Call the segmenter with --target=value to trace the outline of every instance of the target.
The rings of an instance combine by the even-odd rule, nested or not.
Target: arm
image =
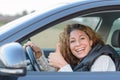
[[[41,48],[40,48],[33,43],[29,41],[25,44],[24,45],[23,47],[24,49],[28,46],[30,46],[34,52],[35,53],[35,57],[37,61],[37,62],[42,70],[45,71],[55,71],[57,70],[49,65],[47,60],[42,52]]]
[[[41,57],[37,59],[37,63],[38,63],[42,70],[49,72],[53,72],[57,71],[56,68],[52,67],[49,65],[47,60],[44,55],[43,53]]]
[[[73,72],[73,71],[70,65],[68,64],[64,66],[59,69],[58,72]]]
[[[97,59],[96,60],[92,66],[91,69],[91,71],[116,71],[115,65],[111,58],[110,57],[106,55],[103,55],[101,56]]]

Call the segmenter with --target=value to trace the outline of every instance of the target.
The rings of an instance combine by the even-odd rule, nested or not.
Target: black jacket
[[[98,44],[95,46],[94,47],[85,58],[83,58],[77,66],[73,68],[73,71],[90,71],[91,67],[97,58],[102,55],[106,55],[110,56],[115,64],[117,72],[118,71],[120,70],[120,56],[113,48],[108,45],[105,45],[103,46],[99,44]]]

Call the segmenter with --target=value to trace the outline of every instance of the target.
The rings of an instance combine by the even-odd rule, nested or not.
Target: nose
[[[80,44],[80,41],[76,41],[76,46],[80,46],[81,42]]]

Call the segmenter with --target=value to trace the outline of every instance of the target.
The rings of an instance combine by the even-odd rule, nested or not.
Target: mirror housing
[[[8,43],[0,47],[0,75],[7,76],[24,76],[26,73],[26,61],[25,63],[26,58],[24,50],[21,44],[20,44],[16,42],[11,42],[13,43]]]

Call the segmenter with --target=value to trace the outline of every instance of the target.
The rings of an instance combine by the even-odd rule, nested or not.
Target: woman
[[[119,69],[115,66],[119,66],[119,56],[113,48],[108,45],[105,45],[104,42],[100,36],[94,31],[91,28],[84,25],[78,24],[70,24],[72,25],[68,25],[65,29],[64,32],[60,34],[60,43],[58,47],[57,45],[57,51],[55,53],[51,53],[48,60],[50,65],[59,69],[59,71],[78,71],[115,71]],[[60,58],[60,52],[62,55]],[[64,58],[62,58],[63,55]]]
[[[116,66],[118,63],[118,58],[114,58],[118,56],[116,52],[109,46],[104,44],[104,43],[100,36],[94,31],[91,28],[84,25],[78,24],[70,24],[72,25],[68,25],[60,35],[59,38],[59,44],[57,44],[56,51],[54,53],[50,53],[49,57],[48,58],[48,62],[46,60],[43,54],[41,54],[41,50],[37,46],[30,42],[31,43],[25,45],[30,45],[35,53],[36,53],[35,55],[37,59],[38,62],[45,71],[57,71],[54,69],[56,68],[59,72],[65,72],[82,71],[115,71],[117,70]],[[54,67],[56,67],[55,68],[51,68]],[[47,63],[49,62],[49,64]]]

